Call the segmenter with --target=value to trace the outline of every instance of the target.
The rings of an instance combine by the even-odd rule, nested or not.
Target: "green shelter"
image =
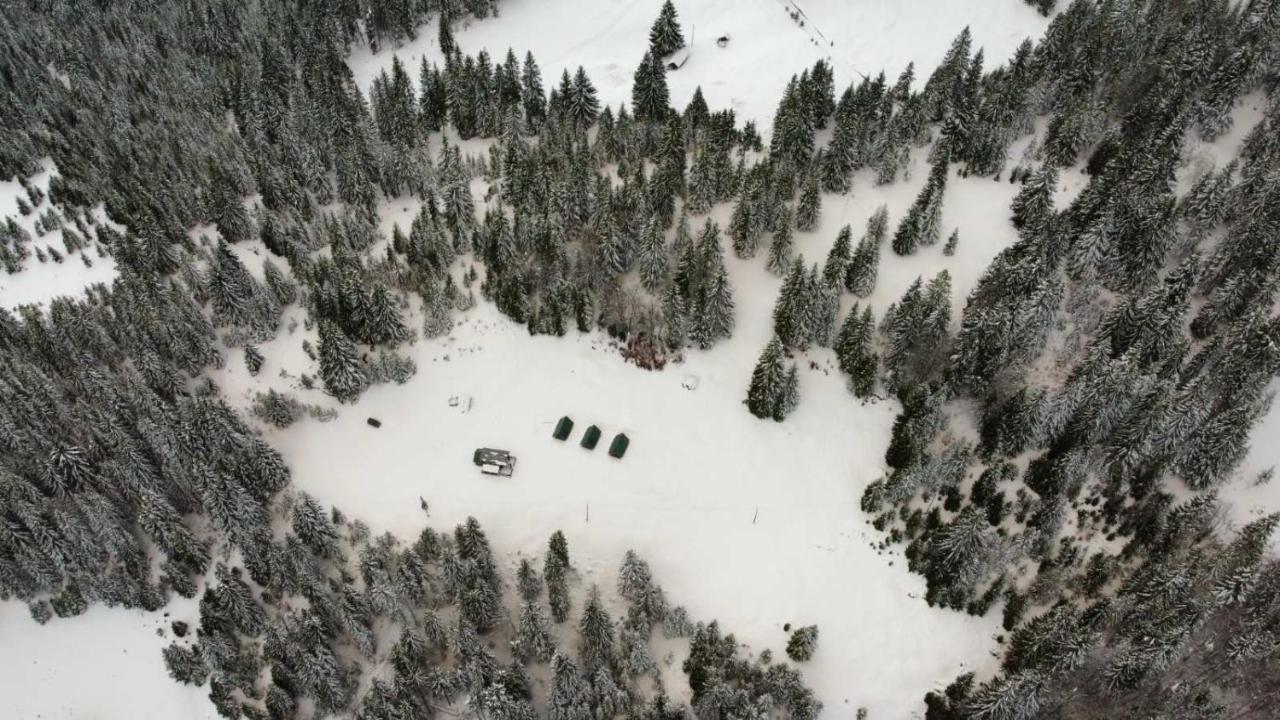
[[[569,437],[573,429],[574,425],[573,421],[568,416],[564,416],[557,423],[552,436],[557,440],[564,441]]]
[[[620,459],[624,456],[629,446],[629,439],[624,433],[619,433],[614,438],[610,446],[608,453],[612,457]]]
[[[592,451],[596,447],[601,436],[601,430],[595,425],[591,425],[585,432],[580,444],[582,447]]]

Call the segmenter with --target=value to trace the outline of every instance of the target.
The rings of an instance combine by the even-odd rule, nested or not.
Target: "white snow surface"
[[[47,159],[42,170],[27,181],[46,192],[46,197],[28,216],[19,214],[17,202],[20,197],[26,200],[26,192],[16,179],[0,180],[0,221],[7,217],[13,217],[33,238],[27,247],[31,254],[24,262],[22,270],[14,275],[0,269],[0,308],[13,309],[26,304],[41,304],[60,296],[78,296],[83,294],[86,288],[98,283],[110,284],[117,274],[114,258],[98,256],[92,243],[73,255],[65,255],[61,227],[37,238],[33,228],[35,221],[52,207],[47,194],[50,179],[56,174],[56,167]],[[41,264],[35,255],[35,248],[54,249],[65,256],[60,263],[50,259]],[[100,222],[108,221],[100,207],[93,210],[94,218]],[[86,254],[92,263],[92,267],[85,267],[81,254]],[[71,224],[71,218],[64,218],[64,224]]]
[[[672,601],[686,606],[695,619],[717,619],[755,652],[768,648],[783,658],[784,624],[820,626],[818,652],[802,669],[825,705],[824,718],[849,717],[865,705],[874,717],[909,717],[922,712],[921,696],[967,670],[991,671],[999,620],[931,609],[923,602],[924,580],[908,572],[899,546],[880,552],[872,544],[882,539],[857,506],[862,490],[885,471],[883,459],[896,402],[860,403],[849,393],[828,349],[801,355],[801,407],[783,424],[755,419],[741,405],[752,367],[771,333],[771,311],[782,281],[764,271],[764,251],[752,261],[727,258],[738,307],[734,338],[656,373],[625,364],[602,336],[532,337],[484,302],[461,316],[448,337],[418,342],[408,349],[419,374],[404,386],[375,386],[331,423],[303,420],[288,430],[263,429],[293,470],[294,485],[370,524],[410,540],[426,525],[445,529],[474,514],[513,570],[519,557],[540,555],[552,530],[563,529],[582,580],[611,588],[624,551],[634,549],[648,560]],[[922,81],[966,24],[992,64],[1003,61],[1023,38],[1040,34],[1046,22],[1023,3],[958,0],[916,3],[908,10],[889,0],[814,0],[801,4],[808,18],[802,30],[779,0],[712,0],[676,5],[693,54],[686,67],[669,75],[673,106],[682,107],[700,83],[712,109],[728,106],[767,129],[787,79],[822,57],[831,57],[838,87],[883,67],[892,79],[913,59]],[[95,608],[85,616],[37,627],[20,604],[0,604],[4,648],[39,671],[0,674],[0,696],[24,698],[14,717],[211,717],[204,691],[178,685],[166,676],[149,615],[122,623],[120,611]],[[534,51],[549,89],[564,68],[586,67],[606,104],[629,102],[631,79],[661,3],[503,0],[500,17],[457,28],[456,37],[466,53],[485,48],[499,61],[508,47]],[[943,237],[958,226],[961,237],[956,257],[943,257],[940,244],[903,259],[883,248],[878,288],[870,299],[878,319],[916,277],[952,272],[954,315],[992,257],[1015,238],[1007,213],[1015,188],[1006,182],[951,177],[945,201]],[[851,196],[825,196],[821,228],[796,236],[796,248],[812,262],[822,262],[841,225],[852,224],[855,242],[875,207],[888,203],[892,230],[923,184],[928,166],[917,151],[910,180],[876,189],[864,172]],[[295,378],[317,370],[301,350],[302,328],[259,346],[267,361],[258,377],[249,377],[237,349],[214,378],[243,409],[268,386],[290,391],[306,402],[335,405],[319,391],[300,391]],[[483,477],[470,459],[479,445],[508,449],[519,458],[513,478]],[[439,61],[434,21],[397,52],[415,77],[421,54]],[[357,49],[350,64],[364,90],[393,54]],[[99,677],[107,666],[112,680],[74,697],[53,692],[55,677]],[[397,199],[384,205],[383,233],[396,221],[407,230],[417,203]],[[567,444],[550,438],[553,423],[564,414],[577,423]],[[606,455],[616,432],[627,432],[632,446],[621,462]],[[605,432],[594,453],[578,447],[582,432],[593,423]],[[236,248],[257,276],[264,249],[250,242]],[[464,393],[474,400],[466,415],[448,407],[448,397]],[[61,643],[73,636],[83,643],[79,656]],[[712,216],[725,226],[729,207],[718,206]],[[695,391],[682,386],[686,374],[699,378]],[[815,46],[816,29],[835,45]],[[118,648],[129,648],[130,663],[116,660]],[[713,41],[724,33],[733,38],[723,50]],[[376,431],[365,423],[370,415],[383,421]],[[283,323],[303,317],[292,307]]]
[[[690,351],[684,363],[651,373],[626,364],[601,334],[532,337],[485,302],[461,315],[448,337],[419,341],[404,350],[418,364],[418,374],[405,385],[372,387],[354,406],[339,406],[319,391],[300,390],[294,378],[316,369],[301,350],[302,329],[258,346],[268,360],[257,378],[249,378],[237,350],[214,378],[231,400],[247,408],[254,394],[271,386],[341,411],[333,422],[302,421],[286,430],[263,428],[268,440],[285,455],[297,487],[371,525],[411,541],[425,525],[444,529],[475,515],[513,570],[520,556],[540,555],[552,531],[563,529],[584,580],[611,588],[623,553],[632,548],[648,560],[673,602],[685,604],[695,619],[717,619],[755,651],[770,648],[782,658],[785,623],[820,625],[818,654],[802,668],[833,718],[865,705],[875,717],[905,717],[921,708],[922,695],[968,669],[991,670],[998,614],[979,619],[926,606],[923,579],[908,572],[899,546],[879,553],[871,544],[882,539],[857,506],[863,488],[886,470],[883,459],[896,402],[861,403],[848,392],[830,350],[814,350],[795,359],[802,369],[800,408],[783,424],[755,419],[742,405],[751,370],[772,332],[771,311],[782,281],[765,271],[763,255],[746,261],[727,256],[738,309],[735,336],[708,352]],[[944,257],[938,244],[901,259],[884,246],[877,291],[870,299],[878,319],[918,275],[930,278],[944,268],[952,274],[955,315],[994,253],[1014,240],[1007,209],[1016,188],[1005,181],[951,177],[944,206],[944,234],[959,226],[961,237],[956,257]],[[923,152],[914,154],[912,180],[877,189],[862,175],[852,197],[825,196],[821,228],[796,235],[797,249],[814,262],[823,260],[842,224],[853,224],[856,238],[875,207],[887,202],[895,226],[928,174]],[[472,463],[472,451],[483,446],[509,450],[518,457],[514,478],[484,477]],[[403,201],[384,206],[382,232],[413,217]],[[632,446],[622,461],[607,457],[606,448],[617,431],[629,435]],[[553,424],[565,414],[576,422],[567,444],[551,439]],[[591,423],[605,434],[594,453],[576,444]],[[451,395],[470,395],[473,408],[464,415],[447,405]],[[731,208],[721,205],[712,214],[723,225]],[[260,249],[252,242],[243,246],[245,262]],[[699,378],[695,391],[682,386],[686,374]],[[379,430],[365,424],[368,416],[382,420]],[[430,515],[422,514],[419,497],[429,502]]]
[[[175,639],[169,629],[171,620],[185,620],[191,625],[188,641],[194,636],[198,613],[195,601],[177,598],[161,613],[94,606],[78,618],[55,618],[43,627],[34,622],[24,604],[13,602],[0,603],[0,655],[4,669],[0,674],[0,716],[14,720],[165,720],[181,718],[188,720],[215,720],[218,716],[207,697],[207,689],[178,684],[167,675],[160,650]]]
[[[672,106],[682,110],[699,84],[711,109],[733,108],[740,121],[754,119],[762,130],[771,127],[773,115],[788,80],[824,57],[832,64],[838,94],[849,83],[885,70],[890,83],[914,60],[917,81],[923,83],[965,25],[972,29],[974,49],[985,48],[987,69],[1006,61],[1024,39],[1040,37],[1048,21],[1025,3],[1011,0],[798,0],[682,0],[674,5],[691,55],[685,65],[667,76]],[[464,53],[474,54],[485,48],[496,63],[502,61],[509,47],[523,63],[526,51],[533,51],[548,91],[556,86],[563,70],[573,73],[581,64],[598,89],[602,105],[629,104],[633,75],[648,48],[648,33],[662,5],[661,0],[503,0],[497,5],[501,16],[480,21],[470,18],[455,25],[454,37]],[[358,86],[367,94],[374,78],[398,56],[415,81],[422,57],[443,64],[435,18],[399,48],[385,47],[374,55],[367,46],[354,51],[349,61]],[[798,7],[805,14],[803,27],[789,17]],[[715,41],[726,34],[731,40],[721,49]]]

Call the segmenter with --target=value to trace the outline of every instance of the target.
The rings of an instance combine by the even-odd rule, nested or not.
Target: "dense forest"
[[[291,305],[318,331],[315,384],[345,403],[375,383],[404,382],[417,371],[403,346],[448,332],[454,313],[486,301],[533,334],[609,333],[646,369],[710,348],[734,334],[736,306],[725,253],[758,262],[783,279],[770,340],[743,386],[747,412],[780,423],[799,403],[800,360],[827,347],[848,379],[849,403],[883,393],[901,405],[884,458],[891,471],[862,495],[862,511],[928,582],[928,603],[973,614],[1001,611],[1006,634],[998,677],[965,676],[923,700],[929,720],[1053,718],[1268,718],[1280,696],[1280,564],[1266,551],[1280,515],[1222,533],[1215,489],[1237,471],[1280,361],[1280,0],[1077,0],[1059,9],[1044,37],[992,68],[966,28],[928,78],[879,74],[838,89],[828,62],[796,69],[767,131],[694,93],[685,108],[672,108],[664,58],[685,43],[675,6],[665,3],[636,67],[630,105],[603,108],[585,70],[544,81],[536,57],[460,47],[451,29],[502,12],[494,0],[241,0],[160,4],[17,0],[0,6],[0,177],[30,178],[47,158],[58,168],[46,194],[31,185],[19,209],[50,205],[40,227],[63,227],[64,256],[110,255],[120,272],[113,284],[0,316],[0,598],[23,600],[40,623],[82,613],[92,602],[157,610],[173,595],[199,599],[200,627],[163,654],[174,679],[203,686],[223,717],[428,717],[454,705],[481,718],[816,718],[822,706],[792,664],[742,653],[733,635],[669,602],[641,557],[622,557],[616,589],[626,613],[616,622],[596,588],[583,588],[562,534],[551,537],[541,563],[503,570],[477,520],[404,543],[293,489],[285,462],[204,374],[236,357],[254,371]],[[1019,239],[996,257],[954,320],[951,276],[921,278],[878,319],[862,301],[874,291],[883,245],[900,257],[965,240],[940,222],[949,180],[979,176],[1020,187],[1009,213]],[[852,192],[856,177],[887,185],[905,176],[915,153],[929,168],[920,195],[900,219],[883,210],[839,233],[819,263],[794,250],[795,233],[815,230],[825,199]],[[435,17],[445,63],[394,64],[362,94],[345,60],[353,46],[390,47],[412,36]],[[1226,134],[1246,96],[1263,114],[1226,164],[1191,174],[1185,150]],[[669,689],[650,647],[655,634],[687,639],[686,690]],[[0,264],[12,274],[31,261],[31,237],[10,218],[0,228]],[[256,419],[283,427],[314,408],[276,391],[257,399]],[[378,233],[378,203],[409,195],[422,203],[407,232]],[[231,247],[256,238],[271,253],[259,282]],[[809,659],[819,631],[810,625],[791,634],[790,660]],[[1059,207],[1059,174],[1082,166],[1085,188]],[[557,647],[557,626],[576,624],[576,647]],[[463,155],[460,142],[487,139],[486,153]],[[723,228],[708,215],[718,205],[731,211]],[[216,225],[217,241],[190,231]]]

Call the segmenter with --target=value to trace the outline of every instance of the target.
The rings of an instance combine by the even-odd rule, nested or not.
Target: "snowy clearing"
[[[0,697],[5,697],[3,717],[23,720],[183,718],[193,720],[212,720],[218,717],[207,697],[207,690],[179,684],[167,676],[160,649],[173,641],[170,622],[181,619],[193,626],[188,636],[193,636],[198,614],[195,602],[176,598],[160,613],[95,606],[79,617],[54,619],[42,627],[31,618],[25,603],[0,603],[0,637],[5,657],[14,659],[0,675]]]
[[[299,391],[296,378],[315,369],[300,347],[314,333],[286,330],[259,348],[268,360],[258,377],[250,377],[237,351],[214,377],[229,398],[247,408],[254,394],[271,387],[296,393],[299,400],[340,408],[337,420],[326,423],[304,420],[286,430],[265,429],[268,440],[286,456],[297,487],[373,526],[411,540],[426,524],[445,529],[474,514],[509,561],[542,552],[550,532],[564,530],[585,580],[611,587],[623,552],[633,548],[649,561],[674,602],[685,604],[696,619],[716,619],[754,649],[781,652],[786,640],[783,623],[818,624],[827,640],[803,670],[832,717],[865,704],[877,717],[917,705],[926,691],[949,681],[985,649],[994,649],[999,617],[975,618],[926,606],[923,579],[909,573],[898,548],[879,553],[871,545],[881,540],[857,505],[864,486],[880,477],[896,402],[860,403],[850,394],[829,350],[812,350],[800,357],[801,406],[783,425],[755,419],[742,406],[751,369],[772,332],[771,312],[782,282],[764,270],[764,257],[727,260],[735,289],[737,325],[732,338],[708,352],[690,351],[685,363],[648,373],[624,362],[602,334],[532,337],[485,302],[460,316],[448,337],[419,342],[408,350],[419,371],[405,386],[374,386],[354,406],[340,406],[319,391]],[[944,208],[944,228],[961,228],[957,255],[945,257],[940,244],[903,259],[884,247],[877,290],[870,298],[878,319],[916,277],[947,269],[953,277],[954,314],[995,253],[1015,239],[1007,209],[1017,187],[987,178],[951,178]],[[813,263],[824,259],[841,226],[852,224],[856,238],[877,206],[888,204],[892,228],[922,187],[928,167],[922,150],[913,156],[912,180],[875,188],[864,172],[852,196],[825,196],[822,223],[815,232],[796,234],[796,249]],[[485,477],[472,463],[472,451],[483,446],[510,450],[518,459],[514,478]],[[383,205],[383,231],[412,217],[400,201]],[[616,432],[626,432],[633,444],[621,462],[607,457],[606,448]],[[565,444],[551,438],[555,421],[565,414],[575,421],[574,433]],[[577,444],[591,423],[605,432],[592,453]],[[471,396],[473,407],[464,415],[448,404],[453,395]],[[237,248],[251,269],[261,248],[250,242]],[[719,205],[711,215],[724,226],[730,208]],[[699,380],[695,391],[683,387],[687,374]],[[365,424],[370,416],[383,422],[378,430]],[[430,504],[429,518],[420,509],[420,496]]]
[[[984,47],[989,67],[1004,62],[1024,39],[1039,37],[1049,22],[1029,6],[1014,0],[925,0],[905,5],[887,0],[687,0],[675,4],[691,55],[681,70],[667,73],[672,105],[682,110],[699,84],[712,109],[733,108],[740,121],[754,120],[762,130],[771,126],[775,108],[789,78],[825,57],[832,63],[838,90],[863,74],[873,76],[883,69],[891,81],[914,60],[917,80],[923,82],[942,58],[951,41],[967,24],[972,30],[975,48]],[[530,50],[541,68],[548,90],[556,85],[562,72],[583,66],[598,89],[602,105],[630,104],[633,73],[647,50],[649,30],[661,6],[661,1],[595,0],[505,0],[499,5],[500,17],[458,25],[453,34],[464,52],[472,54],[484,48],[498,62],[510,47],[521,61]],[[399,48],[385,48],[373,55],[367,47],[356,49],[349,60],[359,88],[366,93],[381,69],[388,69],[395,54],[415,78],[423,55],[433,62],[442,63],[435,20],[420,28],[416,39]],[[788,15],[798,5],[808,17],[803,28]],[[726,34],[731,39],[723,49],[715,41]]]
[[[11,217],[33,238],[27,246],[32,255],[26,259],[20,272],[9,274],[0,269],[0,307],[11,310],[25,304],[39,304],[60,296],[76,296],[82,294],[86,288],[98,283],[110,283],[117,274],[115,263],[111,257],[102,257],[90,246],[70,255],[65,255],[59,263],[51,258],[42,263],[35,255],[37,247],[46,253],[51,249],[64,254],[63,230],[59,228],[38,236],[33,227],[38,218],[53,207],[47,196],[49,181],[57,172],[51,163],[46,162],[44,169],[29,179],[31,184],[47,194],[40,205],[34,207],[28,215],[21,215],[18,208],[19,198],[26,199],[26,191],[16,179],[0,180],[0,221]],[[96,221],[104,221],[105,215],[99,207],[93,211]],[[92,265],[85,266],[84,257],[88,258]],[[71,222],[70,218],[64,218],[64,222]]]

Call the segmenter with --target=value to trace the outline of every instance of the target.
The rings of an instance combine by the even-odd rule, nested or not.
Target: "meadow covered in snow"
[[[263,392],[281,391],[334,416],[305,418],[285,428],[253,424],[288,463],[293,487],[409,544],[425,525],[445,531],[473,516],[482,523],[506,572],[544,551],[549,534],[562,530],[573,550],[575,610],[591,584],[599,584],[617,617],[626,607],[612,587],[620,560],[631,549],[647,560],[670,599],[697,620],[717,620],[752,653],[784,658],[788,626],[818,625],[822,640],[801,671],[824,705],[821,718],[851,718],[864,707],[872,718],[921,717],[921,698],[969,670],[984,679],[997,671],[1007,640],[998,611],[980,617],[927,605],[925,581],[859,506],[867,487],[891,473],[884,456],[900,401],[888,396],[854,399],[832,349],[815,347],[796,353],[802,402],[784,423],[756,418],[745,410],[743,397],[760,353],[775,332],[772,314],[784,280],[766,270],[762,257],[741,260],[728,252],[726,262],[736,304],[734,334],[708,350],[690,348],[659,372],[636,368],[603,331],[535,336],[486,300],[455,314],[444,336],[422,338],[423,302],[410,299],[406,323],[419,331],[400,351],[418,367],[407,383],[373,385],[354,402],[342,403],[308,381],[317,363],[302,346],[321,343],[304,307],[285,307],[277,335],[256,345],[263,366],[250,373],[241,348],[225,348],[226,363],[204,373],[247,418]],[[913,62],[918,84],[936,68],[951,41],[966,25],[992,67],[1005,61],[1026,38],[1038,39],[1050,21],[1019,0],[804,0],[686,0],[678,5],[689,48],[688,63],[667,75],[672,106],[681,110],[700,86],[708,104],[756,122],[766,139],[788,79],[821,58],[832,64],[838,89],[884,70],[890,81]],[[21,698],[10,710],[16,718],[214,718],[204,691],[170,681],[158,650],[171,640],[170,620],[198,621],[196,603],[178,600],[160,614],[101,607],[39,628],[21,603],[0,603],[0,697]],[[463,53],[536,55],[549,88],[581,65],[594,81],[604,106],[630,102],[633,71],[645,52],[658,3],[620,0],[503,0],[498,17],[460,20],[453,34]],[[951,173],[941,209],[942,235],[959,234],[953,255],[937,243],[904,257],[883,249],[875,291],[860,301],[880,319],[916,280],[949,275],[953,326],[994,257],[1019,240],[1009,208],[1022,186],[996,178]],[[912,148],[903,178],[883,186],[864,168],[846,195],[823,193],[820,224],[795,235],[795,253],[820,265],[846,225],[856,241],[876,209],[886,207],[891,230],[907,214],[930,175],[929,147]],[[70,295],[117,276],[114,261],[87,248],[61,262],[28,260],[22,272],[0,276],[0,305],[8,309]],[[1221,492],[1233,528],[1280,507],[1280,485],[1252,482],[1280,459],[1280,412],[1273,409],[1251,434],[1249,458]],[[421,61],[443,63],[435,17],[410,40],[375,49],[357,45],[346,61],[364,93],[397,57],[414,76]],[[1226,164],[1262,116],[1260,93],[1235,112],[1236,125],[1214,142],[1195,145],[1176,181],[1183,193],[1202,171]],[[387,255],[394,231],[408,233],[422,203],[411,196],[378,201],[379,240],[366,255]],[[512,478],[482,475],[471,461],[477,447],[504,448],[519,458]],[[230,248],[257,282],[265,281],[264,259],[292,271],[257,238]],[[1081,165],[1064,168],[1052,192],[1061,210],[1090,182]],[[468,253],[447,270],[459,287],[479,294],[466,275],[480,262]],[[0,181],[0,218],[17,214],[18,182]],[[444,131],[467,158],[484,157],[492,139],[463,139]],[[955,416],[944,442],[978,435],[972,418]],[[1010,168],[1038,149],[1028,135],[1009,148]],[[608,457],[607,442],[620,431],[632,440],[625,459]],[[664,676],[678,678],[682,648],[659,658]],[[577,446],[589,424],[605,433],[594,452]],[[576,423],[567,443],[550,436],[561,415]],[[719,203],[707,217],[727,228],[734,203]],[[216,224],[190,230],[193,244],[220,236]],[[470,182],[478,205],[489,196],[485,180]],[[36,247],[58,246],[59,230],[37,239]],[[33,182],[47,189],[51,163]],[[842,294],[840,319],[856,300]],[[46,206],[19,220],[27,229]],[[1036,368],[1056,381],[1061,367]],[[78,693],[62,692],[91,674]],[[520,611],[508,597],[508,618]]]

